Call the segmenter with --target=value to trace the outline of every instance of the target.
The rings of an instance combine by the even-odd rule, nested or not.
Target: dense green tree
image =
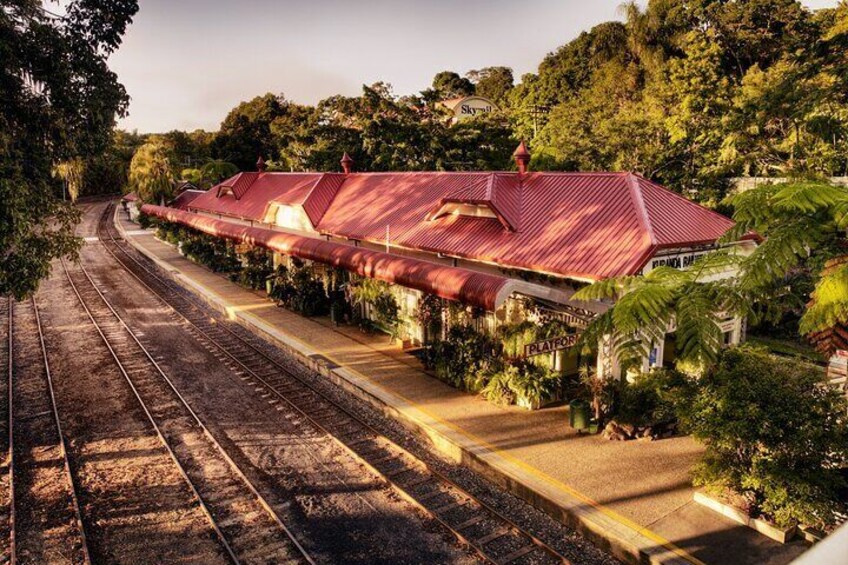
[[[63,17],[53,15],[38,0],[3,0],[0,4],[0,168],[0,293],[23,298],[36,290],[40,280],[49,273],[51,259],[73,254],[79,249],[79,240],[72,236],[78,213],[60,201],[61,181],[51,175],[56,164],[76,159],[86,159],[97,154],[107,145],[116,117],[125,114],[129,97],[107,64],[108,57],[119,45],[124,32],[138,8],[136,0],[78,0],[67,3]]]
[[[154,136],[138,149],[132,159],[129,172],[129,188],[135,191],[142,201],[150,203],[161,203],[173,197],[174,177],[171,164],[173,157],[170,147],[163,139]]]
[[[259,156],[266,158],[276,155],[278,151],[275,137],[271,130],[271,123],[288,112],[289,102],[281,95],[268,93],[240,104],[230,111],[222,123],[217,136],[212,144],[212,154],[215,159],[233,162],[240,170],[250,171],[255,170],[255,164]]]
[[[514,86],[514,80],[512,68],[499,66],[497,67],[487,67],[467,73],[467,77],[474,85],[476,94],[494,101],[497,105],[502,105],[509,92]]]
[[[206,187],[212,186],[238,173],[238,167],[232,163],[219,160],[213,160],[203,165],[199,171],[200,173],[199,186]]]
[[[836,512],[844,512],[846,503],[839,501],[839,491],[846,485],[840,469],[848,460],[848,406],[844,394],[828,384],[823,375],[802,364],[787,363],[761,351],[739,348],[724,352],[715,370],[703,376],[681,402],[679,411],[685,428],[706,445],[706,452],[694,472],[695,483],[716,490],[720,494],[735,493],[742,496],[753,515],[762,514],[782,527],[797,524],[820,527],[832,524],[837,520]]]
[[[503,116],[486,116],[451,126],[440,116],[429,113],[424,106],[410,105],[408,100],[397,100],[386,83],[363,87],[363,94],[358,97],[336,96],[319,102],[314,115],[299,126],[298,133],[282,152],[283,159],[295,170],[313,170],[326,171],[339,170],[339,161],[344,151],[354,159],[356,169],[362,171],[387,171],[501,169],[509,165],[511,152],[516,143]]]
[[[436,74],[433,79],[431,90],[425,92],[424,97],[429,100],[436,101],[467,96],[475,93],[475,88],[473,82],[467,78],[461,77],[458,73],[451,71],[443,71]]]
[[[120,130],[115,130],[106,148],[98,154],[88,157],[85,164],[81,195],[114,194],[121,193],[127,185],[130,163],[137,148],[144,143],[146,136],[140,135],[134,132],[127,132]]]

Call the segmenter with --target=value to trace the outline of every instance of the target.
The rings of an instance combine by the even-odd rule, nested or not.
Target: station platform
[[[173,246],[155,239],[152,230],[141,230],[118,211],[115,223],[125,239],[182,284],[229,317],[267,337],[343,387],[371,403],[429,441],[446,456],[468,466],[542,510],[573,527],[624,562],[719,564],[788,564],[808,547],[799,540],[783,546],[694,502],[689,472],[703,449],[688,436],[652,441],[608,441],[599,436],[580,435],[568,426],[567,407],[557,406],[535,411],[494,405],[472,394],[460,392],[426,373],[417,358],[390,344],[386,335],[367,335],[352,327],[336,327],[326,318],[306,318],[273,305],[261,292],[248,290],[182,257]]]

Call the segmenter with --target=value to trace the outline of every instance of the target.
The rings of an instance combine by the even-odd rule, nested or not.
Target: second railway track
[[[91,562],[75,483],[56,404],[49,361],[36,299],[9,305],[9,342],[8,423],[10,502],[10,563],[57,563],[86,564]]]
[[[106,250],[133,276],[189,324],[192,331],[219,351],[224,361],[250,385],[262,391],[268,402],[299,423],[305,423],[326,436],[361,462],[405,499],[439,522],[459,540],[474,550],[487,562],[505,565],[511,563],[570,563],[565,557],[550,546],[381,433],[355,414],[279,363],[238,331],[209,317],[201,305],[187,298],[168,281],[133,256],[115,236],[110,225],[112,208],[105,209],[98,226],[98,235]]]
[[[232,460],[132,331],[102,293],[83,266],[73,269],[63,263],[67,280],[89,319],[96,329],[161,441],[202,508],[230,560],[234,562],[289,563],[313,563],[312,559],[274,509]]]

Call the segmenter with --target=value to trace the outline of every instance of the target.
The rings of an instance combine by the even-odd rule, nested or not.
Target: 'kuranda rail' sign
[[[524,348],[524,356],[528,357],[552,352],[567,349],[573,346],[577,341],[580,334],[570,334],[536,342],[530,344],[526,344]]]
[[[669,267],[682,270],[688,268],[700,258],[714,250],[711,247],[705,249],[693,250],[681,253],[654,256],[643,269],[641,274],[645,274],[658,267]]]

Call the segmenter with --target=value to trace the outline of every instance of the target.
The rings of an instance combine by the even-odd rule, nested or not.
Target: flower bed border
[[[750,528],[780,543],[785,544],[794,538],[798,529],[796,525],[786,528],[781,528],[773,524],[762,519],[750,517],[747,513],[736,507],[718,500],[707,495],[701,491],[695,491],[693,497],[694,501],[704,506],[725,516],[734,521]]]

